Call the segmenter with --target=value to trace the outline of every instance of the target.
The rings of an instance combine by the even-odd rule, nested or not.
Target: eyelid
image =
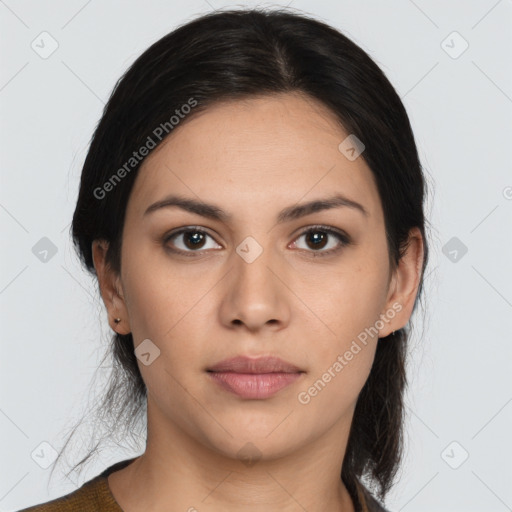
[[[300,232],[296,235],[291,243],[295,243],[297,239],[304,235],[316,231],[322,231],[332,236],[338,237],[339,243],[337,247],[325,251],[317,250],[319,251],[298,249],[300,251],[309,253],[316,257],[317,256],[329,255],[338,252],[344,247],[352,243],[351,237],[341,229],[326,225],[316,224],[302,228]],[[215,239],[208,229],[204,227],[195,225],[190,225],[177,228],[163,235],[162,240],[165,246],[169,240],[186,232],[200,232],[212,238],[216,243],[220,245]],[[209,251],[209,249],[193,251],[185,251],[173,248],[172,252],[188,256]]]
[[[208,236],[214,240],[218,245],[220,245],[215,239],[215,237],[209,232],[208,228],[202,226],[192,225],[184,226],[170,231],[163,235],[162,240],[163,244],[166,246],[169,241],[173,238],[183,234],[187,232],[199,232],[204,234]],[[185,251],[181,249],[173,248],[169,248],[170,251],[177,254],[188,256],[193,256],[196,254],[200,254],[205,251],[208,251],[208,249],[204,250],[190,251]]]
[[[319,231],[327,233],[329,235],[333,235],[337,237],[339,241],[337,247],[324,251],[320,250],[316,251],[312,250],[309,251],[300,249],[298,250],[304,251],[314,257],[334,255],[343,249],[343,248],[352,243],[351,237],[341,229],[326,225],[317,224],[308,226],[302,230],[294,239],[293,243],[302,236],[311,232]]]
[[[347,242],[351,240],[348,234],[342,230],[333,226],[327,225],[317,224],[313,224],[315,225],[310,225],[304,228],[301,228],[301,230],[297,236],[300,236],[304,234],[314,230],[323,231],[327,232],[331,234],[335,234],[347,240]]]

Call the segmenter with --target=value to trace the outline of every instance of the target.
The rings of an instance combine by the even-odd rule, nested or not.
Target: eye
[[[213,248],[216,247],[209,246],[206,242],[208,238],[214,239],[207,232],[197,227],[189,226],[175,231],[164,237],[164,245],[169,246],[170,241],[174,247],[168,247],[172,252],[182,253],[188,256],[190,253]]]
[[[313,256],[323,256],[332,254],[337,252],[346,246],[350,244],[350,238],[343,232],[331,227],[316,225],[318,226],[313,226],[302,232],[296,240],[300,239],[305,236],[305,247],[301,247],[297,241],[292,242],[296,248],[308,250],[313,249]],[[329,240],[333,238],[336,240]]]
[[[313,257],[330,255],[339,251],[344,247],[350,244],[350,238],[343,232],[334,228],[320,225],[316,225],[304,230],[292,244],[296,248],[310,252]],[[210,249],[223,248],[214,241],[212,245],[208,246],[208,238],[212,239],[214,238],[203,229],[195,226],[188,226],[172,232],[164,236],[163,243],[170,251],[187,256],[194,256],[194,254],[204,250]],[[306,247],[302,246],[297,242],[304,236]]]

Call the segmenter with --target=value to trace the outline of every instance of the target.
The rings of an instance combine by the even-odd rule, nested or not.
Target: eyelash
[[[299,249],[299,250],[309,252],[311,253],[312,257],[322,257],[331,255],[336,253],[351,243],[351,239],[343,232],[328,226],[319,225],[315,225],[309,227],[300,233],[294,241],[298,240],[299,238],[312,232],[320,232],[335,236],[339,240],[339,244],[336,248],[325,251],[319,251]],[[208,232],[198,226],[188,226],[171,232],[163,236],[163,242],[169,251],[189,257],[193,257],[202,251],[185,251],[178,249],[168,247],[167,244],[170,240],[186,232],[201,233],[213,238]]]

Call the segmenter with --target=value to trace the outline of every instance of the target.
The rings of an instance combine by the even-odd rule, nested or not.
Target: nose
[[[224,287],[221,306],[219,312],[223,324],[230,328],[246,329],[253,332],[266,328],[274,330],[280,330],[288,324],[290,315],[290,306],[288,302],[290,293],[285,284],[284,268],[285,262],[279,262],[276,254],[272,255],[270,250],[265,249],[257,258],[253,260],[237,253],[233,253],[231,270],[224,281]]]

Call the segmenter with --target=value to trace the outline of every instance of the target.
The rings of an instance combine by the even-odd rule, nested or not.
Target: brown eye
[[[188,227],[172,233],[164,238],[164,243],[171,251],[181,253],[191,253],[212,248],[216,248],[221,247],[217,244],[208,246],[208,239],[214,240],[208,233],[203,230],[192,227]]]
[[[329,227],[315,226],[303,231],[296,240],[299,240],[304,237],[305,246],[301,246],[297,241],[294,242],[294,246],[300,249],[304,249],[309,252],[318,253],[313,256],[331,254],[337,252],[343,247],[349,244],[350,240],[348,236],[342,232]]]
[[[323,249],[326,245],[328,241],[329,236],[325,232],[315,231],[310,231],[305,234],[306,243],[310,248],[317,249]]]
[[[201,232],[195,231],[186,231],[182,233],[183,237],[184,244],[187,248],[192,249],[202,249],[205,241],[205,234]]]

